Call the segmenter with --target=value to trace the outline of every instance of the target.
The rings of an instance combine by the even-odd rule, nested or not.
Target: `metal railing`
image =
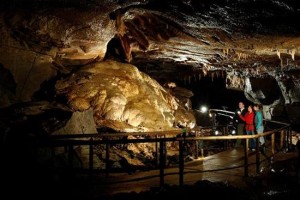
[[[165,146],[167,142],[177,142],[179,147],[179,153],[178,151],[179,161],[178,167],[179,169],[179,184],[183,186],[184,164],[184,146],[185,142],[193,142],[217,140],[226,141],[237,139],[245,140],[244,151],[244,176],[248,176],[249,158],[248,141],[252,138],[256,140],[256,172],[259,173],[260,169],[259,137],[265,136],[270,136],[271,138],[270,146],[272,158],[275,154],[275,136],[279,134],[279,149],[287,148],[290,142],[291,132],[290,125],[285,123],[268,120],[268,123],[273,123],[280,124],[282,127],[265,132],[261,134],[253,135],[231,135],[227,134],[216,136],[200,136],[197,134],[191,137],[188,137],[192,130],[187,130],[187,135],[183,134],[181,129],[169,131],[128,133],[113,133],[69,135],[56,135],[50,136],[42,140],[37,140],[35,144],[37,148],[41,148],[48,147],[52,148],[63,147],[68,156],[69,169],[73,169],[72,162],[74,158],[73,152],[75,146],[88,146],[89,148],[88,173],[94,173],[94,162],[93,157],[94,153],[94,147],[97,145],[105,145],[105,158],[106,163],[105,170],[107,177],[111,171],[109,164],[111,146],[117,144],[144,143],[155,143],[156,158],[159,165],[160,186],[164,185],[164,174],[167,151]],[[139,138],[129,139],[126,137],[131,135],[140,136],[147,136],[147,138]],[[196,156],[198,156],[199,149],[196,147]],[[232,112],[226,111],[227,112],[232,114]],[[202,127],[203,130],[206,127]]]

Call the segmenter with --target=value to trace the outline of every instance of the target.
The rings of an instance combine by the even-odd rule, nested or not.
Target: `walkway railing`
[[[261,134],[253,135],[229,135],[227,132],[225,135],[211,136],[200,136],[197,134],[191,137],[188,137],[192,130],[188,130],[187,135],[182,134],[182,130],[152,132],[142,133],[144,132],[134,133],[114,133],[96,134],[56,135],[50,136],[43,140],[38,140],[36,144],[38,148],[49,147],[54,148],[59,147],[63,147],[68,156],[67,157],[69,169],[73,170],[74,148],[76,146],[89,146],[89,166],[88,171],[93,174],[94,170],[94,162],[93,158],[94,152],[94,147],[97,145],[105,145],[105,157],[106,163],[105,172],[107,177],[111,171],[109,163],[110,157],[110,149],[112,145],[119,144],[142,143],[155,143],[156,157],[159,166],[160,186],[164,185],[164,174],[167,151],[165,146],[167,142],[177,142],[179,147],[179,184],[183,186],[184,164],[184,146],[185,142],[213,141],[216,140],[226,141],[238,139],[245,140],[244,144],[244,176],[248,176],[249,158],[248,141],[252,138],[256,140],[256,172],[259,173],[260,169],[259,137],[263,136],[265,137],[270,136],[271,138],[270,146],[271,152],[271,157],[275,156],[276,144],[275,139],[276,135],[279,135],[279,149],[281,150],[288,147],[290,143],[291,132],[290,125],[284,123],[267,120],[268,123],[273,123],[280,124],[281,127]],[[148,136],[148,138],[142,138],[128,139],[127,136],[133,136],[131,135],[142,136]],[[198,156],[198,148],[196,148],[195,156]],[[54,155],[56,151],[52,151]]]

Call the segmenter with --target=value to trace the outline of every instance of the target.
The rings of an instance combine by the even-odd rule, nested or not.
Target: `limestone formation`
[[[175,122],[175,114],[179,107],[178,100],[155,81],[132,65],[109,60],[104,62],[99,62],[87,65],[63,80],[59,80],[56,84],[56,90],[58,95],[66,95],[70,108],[74,111],[84,111],[90,108],[94,109],[94,115],[95,121],[98,127],[104,126],[119,131],[124,131],[128,132],[173,130]],[[193,118],[186,120],[191,128],[195,125]],[[184,116],[186,114],[180,113]]]

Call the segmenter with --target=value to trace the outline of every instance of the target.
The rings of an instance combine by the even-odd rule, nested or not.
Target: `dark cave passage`
[[[239,101],[243,101],[246,104],[252,103],[248,100],[247,100],[243,92],[243,91],[234,90],[226,88],[226,79],[221,77],[216,78],[212,79],[213,78],[206,76],[208,77],[204,77],[199,81],[195,82],[191,82],[191,84],[185,84],[181,83],[183,88],[184,87],[192,91],[195,96],[191,97],[192,105],[192,109],[198,109],[204,105],[211,109],[223,109],[231,111],[234,111],[237,107]]]

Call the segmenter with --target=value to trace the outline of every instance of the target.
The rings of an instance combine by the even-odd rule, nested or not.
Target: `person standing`
[[[236,110],[233,119],[233,124],[236,126],[237,130],[237,135],[244,135],[245,131],[244,129],[245,127],[245,123],[239,116],[239,112],[244,117],[247,112],[246,108],[245,110],[245,106],[244,102],[240,101],[238,105],[239,108]],[[239,148],[241,145],[241,139],[237,139],[235,143],[235,148]]]
[[[245,123],[245,130],[247,135],[254,135],[255,128],[254,125],[254,120],[255,114],[251,105],[249,105],[247,110],[248,110],[244,117],[240,112],[239,116]],[[256,143],[254,138],[251,138],[249,141],[249,149],[253,151],[255,151]]]
[[[254,119],[255,126],[255,130],[257,134],[259,134],[263,133],[264,129],[263,122],[263,117],[262,110],[261,112],[262,106],[259,104],[255,104],[253,108],[255,112],[255,121]],[[261,149],[264,146],[265,142],[265,138],[263,136],[259,138],[259,142]]]

